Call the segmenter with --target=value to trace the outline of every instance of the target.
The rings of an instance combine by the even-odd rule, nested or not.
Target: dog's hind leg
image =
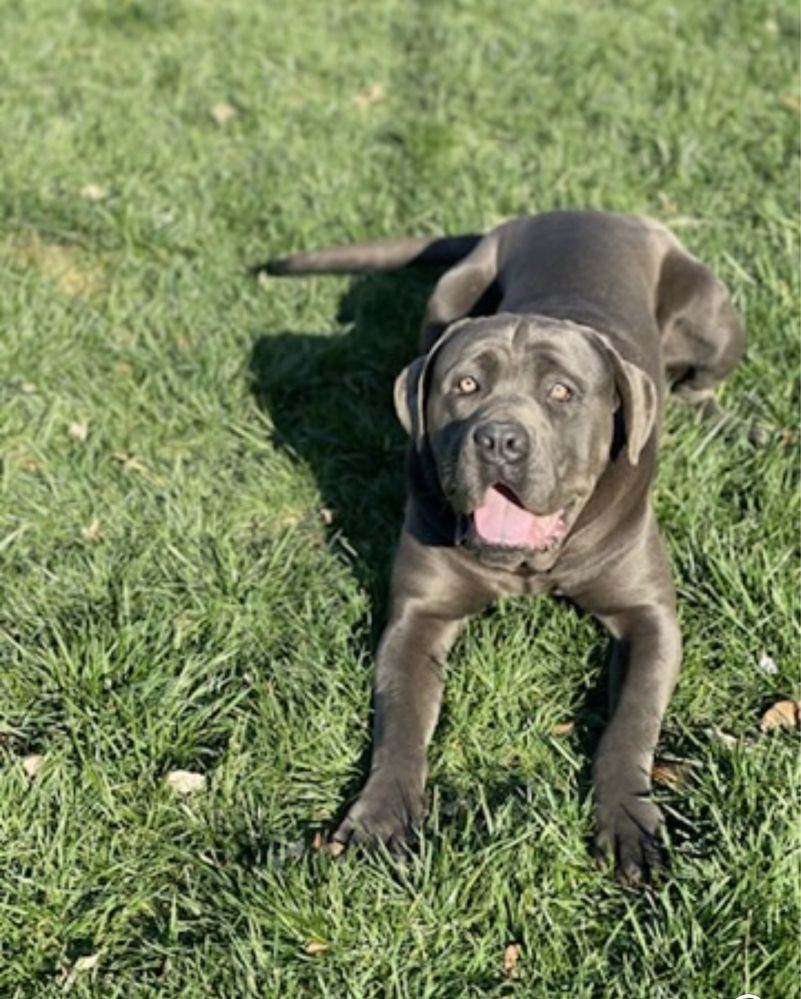
[[[483,238],[479,244],[461,261],[441,276],[428,302],[420,336],[421,351],[426,354],[436,342],[447,326],[457,320],[481,313],[480,304],[491,292],[497,273],[497,237],[491,233]]]
[[[667,253],[662,263],[657,291],[656,315],[660,327],[666,377],[676,396],[691,404],[704,407],[716,386],[728,375],[744,354],[746,339],[744,327],[732,304],[728,291],[710,269],[677,246]]]
[[[666,380],[674,397],[683,403],[691,406],[704,418],[727,432],[745,433],[753,443],[762,443],[766,429],[730,414],[721,406],[716,396],[716,389],[744,355],[746,344],[745,328],[733,305],[727,289],[709,268],[686,252],[678,244],[666,254],[662,264],[657,291],[657,318],[660,327]]]

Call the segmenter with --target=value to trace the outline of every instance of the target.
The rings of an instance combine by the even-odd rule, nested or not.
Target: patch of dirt
[[[43,239],[36,231],[15,235],[0,245],[0,255],[23,267],[39,271],[54,283],[61,294],[71,298],[88,298],[102,291],[105,286],[103,270],[99,262],[80,247],[74,244],[52,242]]]

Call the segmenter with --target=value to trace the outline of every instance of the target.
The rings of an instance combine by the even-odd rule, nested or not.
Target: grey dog
[[[377,651],[373,756],[369,778],[333,837],[340,843],[404,845],[423,821],[427,749],[440,711],[446,655],[467,620],[500,595],[549,593],[564,596],[597,619],[613,636],[619,678],[610,722],[601,738],[593,767],[597,855],[615,860],[620,877],[632,883],[647,878],[659,861],[663,816],[651,797],[651,770],[660,728],[680,668],[681,646],[673,581],[650,499],[665,390],[703,408],[715,408],[712,391],[745,352],[745,331],[721,282],[661,224],[640,216],[575,211],[549,213],[510,220],[485,235],[391,240],[315,251],[274,261],[267,268],[277,274],[393,269],[415,262],[448,266],[430,297],[421,331],[421,354],[397,377],[394,400],[398,416],[409,435],[407,511],[393,569],[389,620]]]

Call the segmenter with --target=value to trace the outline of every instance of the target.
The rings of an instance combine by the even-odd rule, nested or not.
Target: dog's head
[[[430,449],[443,493],[457,516],[459,540],[493,562],[512,563],[537,553],[554,552],[564,541],[610,460],[617,410],[621,412],[625,441],[624,459],[634,466],[653,429],[658,405],[656,388],[649,374],[622,358],[608,340],[593,330],[569,322],[545,317],[503,315],[459,321],[448,328],[429,354],[416,359],[397,377],[394,402],[400,420],[420,451]]]

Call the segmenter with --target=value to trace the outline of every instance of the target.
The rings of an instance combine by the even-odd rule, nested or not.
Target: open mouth
[[[503,484],[497,483],[487,488],[481,503],[470,516],[473,540],[485,545],[504,548],[537,551],[547,551],[563,539],[567,532],[562,509],[546,515],[537,515],[526,509],[513,491]]]

